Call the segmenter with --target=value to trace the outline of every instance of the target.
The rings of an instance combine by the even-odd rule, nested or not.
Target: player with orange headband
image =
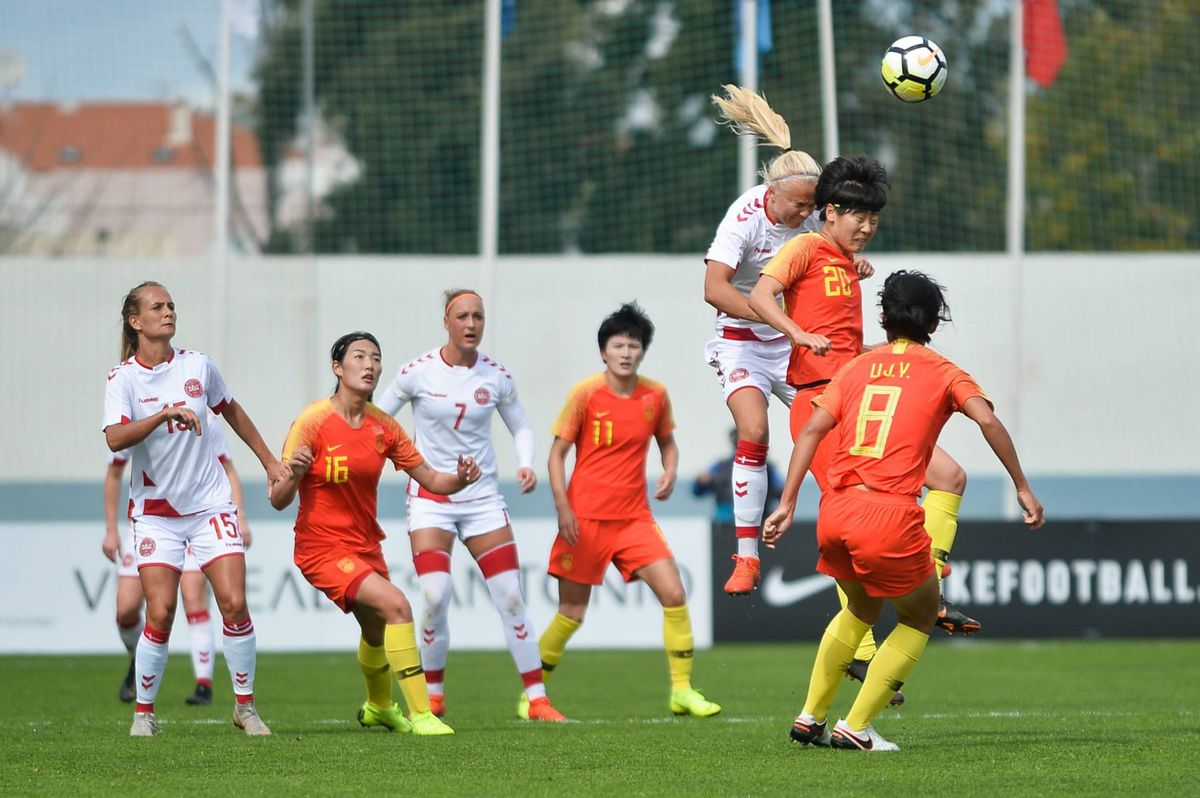
[[[408,492],[410,544],[424,599],[421,621],[421,654],[434,713],[445,714],[444,680],[449,648],[448,613],[453,591],[450,573],[451,552],[456,538],[461,540],[478,564],[500,618],[508,646],[525,688],[518,714],[525,719],[552,721],[566,720],[549,702],[543,681],[537,636],[527,612],[521,588],[518,554],[504,498],[499,489],[496,458],[490,435],[493,413],[497,411],[513,436],[518,462],[516,477],[522,493],[533,491],[538,483],[534,469],[534,435],[517,396],[516,386],[507,368],[478,350],[486,327],[482,297],[472,290],[456,289],[444,294],[444,326],[448,334],[447,342],[404,365],[379,399],[379,407],[394,415],[406,403],[412,402],[416,447],[435,469],[456,461],[459,452],[470,452],[483,474],[478,482],[451,497],[432,494],[410,480]]]

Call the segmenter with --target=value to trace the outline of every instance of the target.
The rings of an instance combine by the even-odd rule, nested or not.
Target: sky
[[[185,98],[200,106],[213,106],[212,83],[185,42],[184,31],[190,32],[202,57],[215,67],[217,53],[220,0],[0,0],[0,64],[15,54],[23,64],[23,73],[15,86],[8,86],[13,71],[0,68],[0,102],[43,100],[63,102],[81,102],[101,100],[170,100]],[[242,35],[231,36],[231,74],[234,91],[249,89],[256,43]]]

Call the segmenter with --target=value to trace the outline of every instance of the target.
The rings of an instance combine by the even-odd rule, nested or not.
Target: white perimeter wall
[[[145,279],[157,279],[171,290],[181,316],[176,344],[214,354],[230,386],[273,446],[280,446],[290,421],[307,402],[330,392],[327,349],[342,332],[365,328],[380,337],[387,372],[443,341],[440,293],[449,286],[481,287],[482,269],[474,258],[418,257],[396,258],[341,257],[333,258],[261,258],[231,263],[226,301],[216,298],[208,260],[0,259],[0,413],[6,457],[0,458],[0,481],[99,481],[106,452],[100,430],[104,376],[117,359],[120,301],[128,288]],[[956,322],[935,336],[935,345],[978,377],[1015,433],[1027,470],[1040,475],[1197,473],[1200,430],[1191,408],[1197,391],[1200,350],[1193,315],[1200,302],[1200,255],[1028,255],[1019,275],[1002,255],[877,255],[873,259],[881,275],[901,267],[925,269],[947,285]],[[549,427],[571,384],[600,368],[594,335],[600,320],[623,300],[638,299],[658,326],[643,372],[666,383],[674,399],[684,475],[693,474],[727,451],[728,414],[702,351],[712,331],[713,312],[702,300],[703,265],[697,257],[541,257],[501,258],[490,294],[484,350],[511,368],[539,439],[539,463],[544,462]],[[974,474],[996,474],[1000,469],[968,422],[958,417],[947,428],[942,444]],[[786,415],[779,409],[772,416],[776,463],[786,463]],[[502,467],[515,470],[509,439],[497,434]],[[261,481],[248,451],[235,451],[245,476]],[[866,318],[872,321],[879,276],[867,283]],[[228,334],[217,328],[223,301]],[[868,327],[868,340],[879,340],[878,328]]]

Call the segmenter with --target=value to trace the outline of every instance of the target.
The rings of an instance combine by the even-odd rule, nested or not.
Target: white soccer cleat
[[[269,736],[271,731],[262,720],[257,712],[254,701],[244,703],[237,703],[234,708],[233,719],[234,725],[245,732],[249,736]]]
[[[153,713],[143,712],[135,712],[134,717],[129,734],[133,737],[150,737],[154,736],[159,732],[159,728],[157,724]]]
[[[858,732],[851,729],[843,718],[837,722],[830,736],[831,747],[836,749],[869,751],[874,752],[887,752],[900,750],[899,746],[886,740],[870,724],[863,732]]]

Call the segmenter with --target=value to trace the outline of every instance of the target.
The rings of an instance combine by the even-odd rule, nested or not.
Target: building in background
[[[44,255],[201,256],[209,254],[214,228],[214,118],[180,102],[83,103],[78,105],[19,103],[0,110],[0,254]],[[247,126],[235,123],[232,127],[232,160],[230,240],[233,251],[258,252],[267,235],[266,179],[256,135]]]

